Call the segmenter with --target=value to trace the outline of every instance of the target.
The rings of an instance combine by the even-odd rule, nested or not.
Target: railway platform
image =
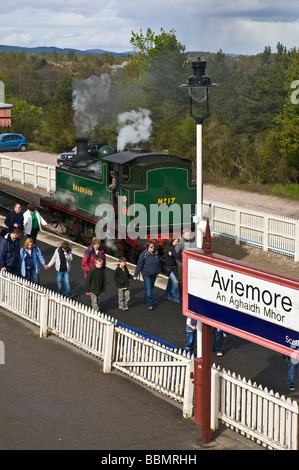
[[[193,419],[184,419],[180,408],[174,404],[116,371],[106,374],[101,371],[101,362],[53,336],[43,340],[39,338],[37,327],[16,317],[0,308],[1,323],[0,340],[5,344],[5,363],[0,365],[1,382],[0,393],[0,450],[90,450],[98,451],[85,457],[98,464],[104,458],[116,459],[125,456],[135,460],[134,467],[145,463],[145,459],[155,456],[164,456],[169,459],[171,455],[181,456],[183,463],[199,463],[201,450],[232,450],[261,451],[262,447],[229,429],[224,427],[213,434],[211,443],[206,445],[201,444],[201,427],[195,424]]]
[[[35,448],[56,449],[96,449],[100,450],[185,451],[196,452],[200,450],[263,450],[260,446],[227,428],[222,428],[214,435],[210,444],[203,446],[200,441],[200,426],[195,425],[193,419],[183,420],[181,411],[173,402],[169,402],[115,371],[110,374],[103,374],[98,361],[51,336],[42,341],[34,327],[6,312],[0,310],[1,316],[0,340],[4,342],[6,355],[5,365],[0,366],[3,378],[0,390],[0,415],[8,432],[5,436],[0,431],[0,449],[31,449]],[[118,262],[114,257],[107,256],[107,288],[102,297],[103,311],[119,321],[178,347],[185,347],[185,319],[181,312],[181,306],[165,300],[163,294],[167,279],[161,275],[154,289],[156,308],[150,313],[143,303],[144,290],[142,281],[130,281],[131,293],[130,309],[125,312],[118,310],[116,290],[112,274]],[[228,336],[225,341],[224,355],[221,359],[213,355],[213,361],[222,367],[286,396],[296,399],[299,390],[289,393],[286,385],[287,362],[281,355],[238,338]],[[73,298],[82,303],[89,304],[84,288],[84,280],[81,262],[85,247],[71,242],[74,258],[70,277]],[[47,263],[61,241],[61,236],[46,232],[39,232],[38,243]],[[41,268],[41,284],[56,292],[56,278],[54,267],[46,271]],[[46,429],[41,430],[43,421],[48,423]],[[134,266],[129,265],[130,272],[134,272]],[[105,422],[105,434],[101,429]]]

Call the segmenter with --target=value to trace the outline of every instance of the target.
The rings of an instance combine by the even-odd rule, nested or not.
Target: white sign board
[[[251,277],[244,274],[204,263],[199,268],[198,261],[190,259],[188,273],[188,293],[196,296],[200,296],[206,300],[256,317],[264,320],[293,330],[299,332],[299,292],[285,286],[276,284],[256,278]]]
[[[190,251],[184,252],[184,277],[183,310],[184,315],[192,316],[198,320],[260,344],[288,355],[295,351],[295,357],[299,356],[299,282],[294,278],[263,271],[220,257],[203,255],[203,252]]]

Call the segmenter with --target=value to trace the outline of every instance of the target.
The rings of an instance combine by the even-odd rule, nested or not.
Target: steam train
[[[77,151],[75,156],[67,160],[60,166],[56,166],[56,190],[51,197],[41,199],[40,203],[45,210],[47,218],[64,224],[67,232],[73,239],[88,242],[95,235],[102,239],[107,251],[117,256],[125,256],[130,261],[134,262],[145,245],[148,238],[155,240],[159,249],[171,236],[180,234],[184,225],[192,226],[192,220],[195,213],[196,195],[196,185],[192,181],[191,161],[177,156],[150,152],[136,148],[120,152],[107,145],[102,146],[98,153],[98,158],[91,158],[87,151],[87,139],[76,139]],[[117,187],[113,187],[112,177],[116,183]]]

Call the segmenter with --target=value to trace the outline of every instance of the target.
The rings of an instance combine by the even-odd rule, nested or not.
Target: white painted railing
[[[22,184],[29,184],[36,188],[41,188],[47,190],[48,192],[56,190],[56,167],[53,165],[47,165],[31,161],[8,156],[0,153],[0,177],[7,179],[10,181],[16,181]]]
[[[59,295],[41,286],[34,284],[16,276],[2,273],[0,276],[0,306],[6,309],[40,327],[40,338],[46,338],[48,331],[89,353],[90,353],[104,360],[103,372],[109,372],[111,369],[113,336],[114,330],[114,319],[102,314],[100,315],[89,307],[72,300]]]
[[[272,251],[284,254],[284,255],[293,256],[295,261],[299,261],[299,220],[271,214],[268,214],[238,207],[230,206],[219,203],[208,203],[204,201],[203,208],[203,214],[206,219],[209,219],[211,233],[234,239],[236,244],[248,244],[262,249],[266,251]]]
[[[153,389],[183,404],[183,416],[187,418],[192,416],[193,410],[193,392],[194,386],[191,379],[191,374],[194,370],[194,357],[184,351],[178,349],[172,348],[165,344],[159,343],[144,333],[135,331],[131,328],[118,323],[115,329],[116,335],[116,342],[113,366],[133,378],[139,381]]]
[[[0,306],[40,327],[40,338],[45,338],[49,332],[91,354],[103,360],[103,372],[110,372],[112,367],[116,368],[141,383],[182,404],[184,417],[193,416],[193,385],[190,377],[194,369],[194,357],[189,355],[170,345],[115,321],[106,315],[98,314],[90,308],[11,274],[1,273],[0,278]],[[269,448],[293,450],[298,449],[298,404],[273,393],[224,370],[212,366],[211,406],[211,429],[218,430],[218,420],[225,422],[227,426]]]
[[[218,419],[222,420],[228,427],[235,430],[245,436],[270,449],[289,450],[298,450],[298,421],[299,411],[297,402],[283,396],[263,388],[255,383],[253,384],[245,379],[215,367],[215,364],[212,369],[212,403],[211,422],[213,430],[218,428]]]

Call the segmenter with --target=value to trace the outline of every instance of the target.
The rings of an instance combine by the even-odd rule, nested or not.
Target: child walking
[[[71,296],[71,292],[69,276],[70,271],[71,267],[71,262],[73,258],[72,251],[67,241],[63,241],[60,247],[56,248],[54,253],[49,263],[45,268],[46,269],[50,268],[55,263],[58,295],[62,295],[62,282],[64,282],[65,292],[66,290],[66,295],[69,299]]]
[[[100,311],[100,294],[105,291],[106,283],[106,279],[105,272],[103,268],[103,260],[100,258],[95,259],[95,267],[88,271],[85,283],[86,293],[90,293],[91,305],[94,310]]]
[[[118,305],[120,310],[128,310],[128,303],[130,299],[129,280],[134,277],[130,274],[126,265],[126,260],[123,256],[119,258],[119,263],[118,267],[114,270],[114,278],[118,292]]]

